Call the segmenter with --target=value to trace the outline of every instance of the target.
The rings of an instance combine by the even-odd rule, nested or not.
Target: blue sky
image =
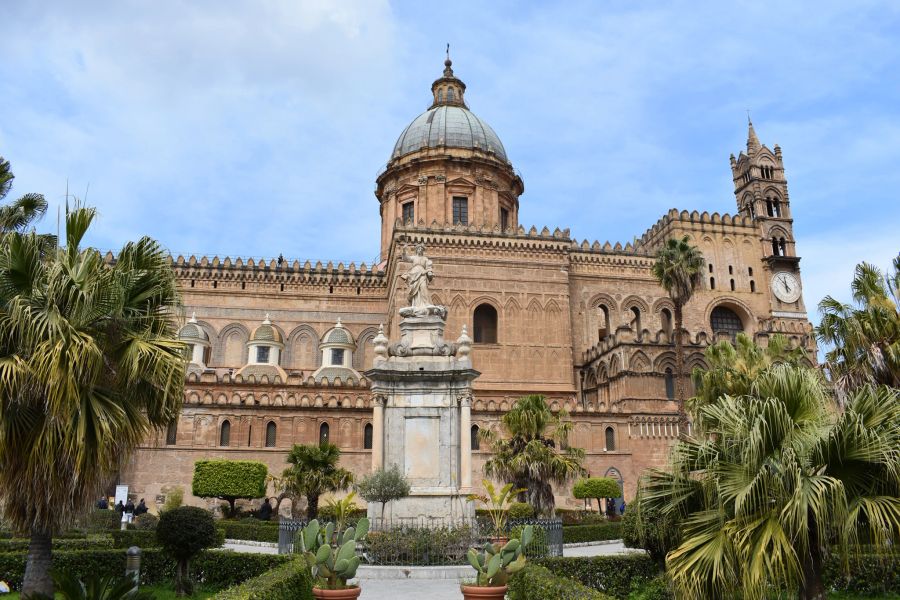
[[[885,267],[900,248],[900,3],[894,2],[472,2],[284,1],[248,2],[17,2],[6,5],[0,43],[0,151],[17,174],[13,196],[30,191],[45,193],[53,207],[43,226],[55,228],[55,209],[68,191],[97,206],[101,215],[91,243],[107,249],[148,233],[174,252],[370,262],[378,253],[379,217],[373,182],[403,127],[430,104],[429,84],[441,73],[444,45],[449,41],[456,74],[468,84],[468,105],[496,129],[526,184],[519,217],[524,226],[571,227],[573,237],[626,242],[639,235],[670,208],[735,212],[728,156],[745,148],[747,108],[765,145],[782,145],[808,309],[828,292],[845,298],[854,263],[865,259]]]

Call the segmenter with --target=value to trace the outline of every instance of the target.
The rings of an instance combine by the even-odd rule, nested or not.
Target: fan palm
[[[673,450],[672,462],[668,470],[649,470],[642,483],[641,500],[644,506],[680,521],[680,545],[667,555],[667,569],[680,596],[691,597],[756,599],[797,592],[802,600],[825,598],[823,567],[825,552],[836,551],[846,558],[863,543],[885,548],[899,539],[900,525],[900,391],[891,388],[865,386],[852,394],[844,411],[837,414],[821,375],[815,370],[785,364],[774,366],[759,374],[745,397],[726,396],[696,409],[694,436],[683,438]]]
[[[341,453],[336,445],[326,442],[318,445],[294,445],[286,460],[291,466],[284,471],[282,476],[286,485],[294,494],[307,496],[307,515],[310,520],[317,517],[320,496],[325,493],[346,490],[352,482],[352,473],[337,466]]]
[[[685,404],[685,380],[683,333],[683,308],[689,301],[700,284],[704,262],[702,254],[698,248],[691,245],[687,235],[680,239],[674,238],[667,239],[664,245],[659,249],[652,270],[655,277],[668,294],[674,305],[676,370],[676,396],[679,407],[679,415],[683,424],[686,420]]]
[[[129,454],[155,427],[162,427],[176,417],[182,402],[185,365],[181,343],[177,341],[172,315],[178,306],[176,283],[165,252],[150,238],[126,244],[112,262],[105,260],[96,249],[79,247],[95,215],[94,209],[78,207],[66,214],[65,248],[48,247],[38,234],[11,232],[0,239],[0,493],[3,516],[17,529],[30,532],[30,543],[23,585],[23,597],[39,594],[53,595],[53,583],[49,576],[51,537],[87,508]]]
[[[29,193],[8,204],[0,207],[0,235],[13,232],[21,232],[43,216],[47,209],[47,202],[41,194]],[[9,162],[0,157],[0,202],[6,197],[11,189],[14,178]]]
[[[513,408],[504,415],[500,421],[506,437],[499,437],[489,430],[482,430],[481,436],[491,444],[492,455],[484,464],[484,474],[500,481],[512,482],[516,487],[526,490],[519,495],[519,500],[529,502],[539,514],[553,514],[555,505],[552,484],[564,485],[575,478],[588,474],[582,466],[585,454],[583,449],[568,447],[567,443],[572,424],[566,411],[562,410],[555,414],[547,406],[544,396],[530,395],[519,399]]]
[[[765,348],[758,347],[749,336],[742,332],[737,334],[734,343],[727,341],[721,341],[707,348],[704,354],[708,365],[707,369],[695,368],[692,374],[696,395],[688,401],[693,409],[703,405],[713,403],[723,396],[743,396],[749,394],[753,383],[759,375],[775,364],[787,364],[802,366],[807,364],[805,351],[800,347],[792,348],[788,338],[781,334],[774,334]]]
[[[819,304],[819,310],[822,316],[821,323],[816,329],[818,339],[832,348],[826,353],[826,368],[841,399],[858,386],[868,383],[900,387],[900,255],[893,262],[893,273],[884,274],[872,265],[863,262],[857,266],[851,288],[856,306],[842,303],[827,295]]]

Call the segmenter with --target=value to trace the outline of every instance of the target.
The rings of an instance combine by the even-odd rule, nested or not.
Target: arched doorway
[[[621,495],[613,500],[615,508],[615,515],[620,516],[622,513],[621,508],[624,503],[624,480],[621,474],[616,467],[609,467],[603,476],[609,477],[617,481]]]

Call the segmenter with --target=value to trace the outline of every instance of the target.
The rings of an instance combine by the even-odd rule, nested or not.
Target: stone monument
[[[432,305],[428,285],[433,278],[432,261],[425,256],[421,243],[412,255],[404,255],[402,260],[412,265],[402,276],[408,286],[408,306],[399,310],[401,339],[391,344],[381,328],[374,340],[374,366],[364,374],[370,380],[374,403],[372,458],[372,471],[396,465],[406,474],[411,486],[411,496],[388,504],[384,517],[393,519],[428,518],[456,519],[473,516],[473,506],[465,497],[472,491],[470,438],[472,383],[480,374],[472,368],[470,356],[472,341],[464,327],[455,344],[444,340],[447,307]],[[369,504],[369,518],[380,517],[381,505]]]

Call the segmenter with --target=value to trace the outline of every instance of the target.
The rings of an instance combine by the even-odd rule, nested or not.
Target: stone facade
[[[432,302],[447,307],[446,329],[451,340],[466,326],[472,337],[471,365],[481,374],[472,386],[471,427],[498,430],[500,417],[522,394],[544,394],[553,409],[568,409],[575,423],[571,444],[585,448],[590,473],[619,477],[629,498],[643,468],[662,464],[678,430],[673,378],[674,364],[672,304],[651,273],[655,252],[668,237],[687,235],[708,261],[703,285],[684,310],[687,365],[703,366],[703,348],[742,329],[764,345],[773,332],[783,332],[814,356],[814,342],[799,287],[799,266],[781,149],[762,146],[750,124],[746,151],[731,160],[737,211],[732,215],[671,210],[635,241],[624,245],[574,240],[567,229],[526,229],[517,222],[524,186],[493,131],[465,107],[464,86],[454,75],[448,59],[444,73],[433,85],[434,104],[405,130],[375,185],[382,218],[380,261],[372,265],[200,257],[172,259],[189,316],[181,337],[193,346],[182,414],[176,425],[148,440],[121,472],[121,480],[144,498],[161,498],[171,486],[180,485],[189,493],[194,460],[210,457],[263,460],[273,473],[281,473],[290,445],[328,439],[342,448],[342,464],[360,475],[370,470],[374,398],[366,372],[373,367],[375,338],[382,323],[389,339],[400,339],[399,308],[406,305],[404,248],[424,243],[439,275],[431,285]],[[479,483],[485,452],[475,447],[471,458],[472,480]],[[577,506],[566,490],[557,490],[559,506]]]

